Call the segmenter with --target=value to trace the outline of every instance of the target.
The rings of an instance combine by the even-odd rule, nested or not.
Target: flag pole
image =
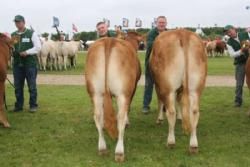
[[[55,26],[58,36],[58,40],[60,40],[60,34],[59,30],[57,26]]]

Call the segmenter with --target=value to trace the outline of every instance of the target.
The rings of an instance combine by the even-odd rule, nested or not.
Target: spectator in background
[[[153,89],[154,83],[153,79],[150,73],[149,64],[149,59],[155,39],[160,33],[166,31],[167,21],[166,17],[164,16],[159,16],[156,21],[156,27],[149,31],[147,41],[147,46],[145,58],[145,87],[143,101],[143,107],[142,111],[145,115],[146,114],[149,112],[150,106],[149,106],[151,102],[152,98]]]
[[[105,22],[101,21],[102,22],[98,22],[96,26],[98,38],[107,37],[115,37],[116,35],[116,34],[111,32],[111,31],[108,30],[108,27]]]

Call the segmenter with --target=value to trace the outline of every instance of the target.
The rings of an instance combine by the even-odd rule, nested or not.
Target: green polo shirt
[[[17,36],[21,37],[20,38],[20,40],[16,43],[14,44],[13,61],[13,67],[21,66],[30,67],[36,67],[37,65],[37,57],[34,53],[34,55],[28,55],[25,57],[21,57],[19,53],[27,50],[33,48],[33,44],[32,39],[33,31],[29,29],[26,28],[24,32],[23,33],[19,33],[18,31],[13,32],[11,35],[12,37]]]

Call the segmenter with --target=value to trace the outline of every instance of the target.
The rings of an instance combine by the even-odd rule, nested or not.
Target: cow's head
[[[133,32],[128,32],[126,38],[124,39],[128,41],[136,48],[134,49],[138,50],[139,46],[141,43],[142,41],[144,44],[145,40],[144,36],[139,34],[139,33],[132,31]]]
[[[0,33],[0,41],[5,44],[9,46],[10,48],[14,46],[13,45],[19,42],[20,38],[20,36],[16,36],[10,37],[11,36],[6,33]]]
[[[19,42],[20,38],[21,37],[10,37],[8,34],[4,33],[0,33],[0,41],[1,49],[5,50],[2,52],[6,54],[3,55],[7,55],[6,59],[7,57],[6,61],[11,58],[10,57],[10,56],[12,53],[14,46],[15,43]]]

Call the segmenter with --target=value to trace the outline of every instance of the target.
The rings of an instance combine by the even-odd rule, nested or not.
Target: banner
[[[155,22],[152,22],[151,25],[152,28],[155,28],[156,26]]]
[[[30,29],[34,32],[35,31],[33,27],[30,25]]]
[[[57,17],[53,16],[53,26],[51,27],[59,27],[59,19]]]
[[[128,27],[129,25],[129,20],[127,18],[123,18],[122,23],[123,27]]]
[[[142,27],[142,20],[140,18],[136,18],[135,27]]]
[[[157,18],[154,18],[152,24],[151,22],[151,27],[154,28],[156,27],[157,23]]]
[[[104,21],[108,28],[109,26],[110,28],[110,20],[105,18],[103,19],[103,23]]]

